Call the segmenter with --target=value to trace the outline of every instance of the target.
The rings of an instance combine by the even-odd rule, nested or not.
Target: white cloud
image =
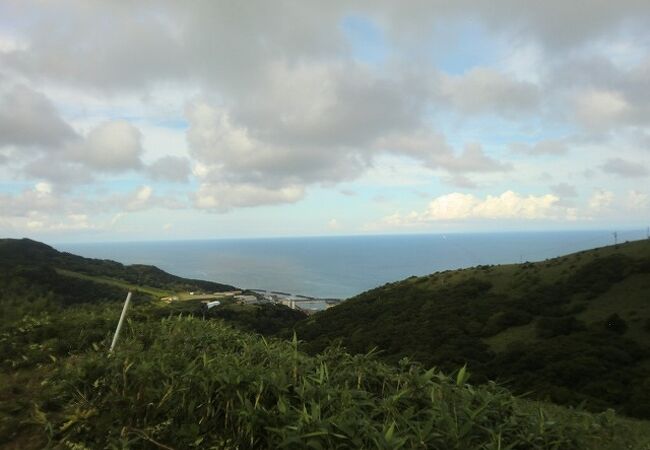
[[[71,161],[78,162],[94,170],[110,172],[121,171],[140,168],[142,164],[140,158],[143,151],[141,144],[141,133],[137,128],[124,120],[103,122],[91,130],[83,140],[73,143],[66,149]]]
[[[648,209],[650,209],[650,196],[646,193],[635,190],[630,190],[627,194],[626,205],[629,209],[633,211],[648,212]]]
[[[551,194],[537,196],[531,195],[525,196],[509,190],[497,196],[487,195],[484,199],[471,194],[455,193],[448,194],[437,197],[432,200],[425,211],[419,212],[414,211],[405,215],[398,213],[393,214],[382,219],[382,223],[389,226],[407,226],[438,222],[453,222],[480,219],[496,220],[509,219],[519,220],[566,219],[571,211],[557,205],[559,198]]]
[[[332,231],[336,231],[341,229],[341,225],[337,219],[335,218],[333,218],[329,220],[327,224],[327,228]]]
[[[547,217],[569,217],[568,202],[578,203],[593,186],[603,186],[623,200],[630,178],[646,176],[650,110],[649,3],[643,0],[522,2],[513,0],[401,3],[363,0],[352,5],[342,2],[253,2],[244,7],[234,2],[199,0],[190,7],[181,2],[98,2],[21,0],[2,10],[4,24],[0,27],[0,171],[7,187],[0,195],[0,204],[17,212],[34,227],[63,222],[62,216],[156,208],[180,208],[192,203],[197,209],[220,212],[234,208],[297,203],[314,187],[339,190],[342,182],[360,195],[341,199],[349,203],[379,196],[372,188],[411,189],[433,192],[444,182],[463,189],[514,189],[510,195],[457,197],[458,208],[469,207],[467,220],[507,217],[507,209]],[[376,39],[368,35],[350,36],[341,25],[352,15],[378,29],[384,59],[370,62],[357,49],[358,41]],[[611,198],[598,192],[591,200],[594,210],[619,211]],[[549,198],[516,194],[550,188],[552,196],[561,198],[546,209]],[[450,53],[432,56],[433,35],[440,38]],[[409,221],[433,221],[434,213],[407,214]],[[178,182],[179,192],[162,192],[163,182]],[[588,181],[574,174],[583,167],[594,168]],[[621,203],[643,204],[641,191]],[[13,182],[36,186],[13,194]],[[123,182],[142,187],[121,195]],[[541,172],[552,173],[554,182],[538,179]],[[408,220],[399,214],[391,220]]]
[[[194,197],[194,205],[199,209],[209,210],[217,212],[225,212],[233,208],[240,207],[250,207],[275,204],[294,203],[300,200],[304,197],[305,193],[303,188],[299,186],[288,186],[277,189],[267,188],[252,184],[202,183]]]
[[[84,196],[75,196],[56,190],[48,183],[40,182],[33,187],[14,194],[0,192],[0,233],[16,235],[25,230],[41,233],[52,233],[78,231],[96,231],[118,229],[118,222],[128,214],[153,208],[179,209],[187,207],[187,201],[180,200],[173,194],[157,195],[150,186],[141,186],[125,194],[106,193],[92,197]]]
[[[578,121],[587,128],[599,130],[603,128],[607,129],[612,127],[623,121],[630,112],[630,107],[627,101],[621,93],[613,90],[594,90],[596,89],[580,93],[577,97],[575,103],[575,114]]]
[[[542,140],[533,144],[517,143],[512,144],[510,147],[513,151],[537,156],[538,155],[552,155],[559,156],[568,153],[568,148],[567,143],[563,140],[554,140],[551,139],[547,140]]]
[[[34,190],[38,193],[46,195],[48,195],[52,193],[52,186],[50,183],[44,182],[40,182],[35,185],[35,186]]]
[[[650,17],[650,9],[644,0],[622,0],[617,3],[593,0],[530,2],[511,0],[480,1],[463,0],[452,3],[437,1],[415,1],[404,4],[385,1],[339,2],[284,2],[278,5],[262,1],[251,2],[246,8],[228,1],[197,1],[190,5],[173,1],[124,3],[118,4],[97,2],[79,7],[77,0],[52,3],[24,0],[16,7],[6,10],[7,20],[26,41],[25,47],[9,45],[1,63],[28,76],[109,89],[136,89],[145,87],[154,80],[172,80],[197,78],[208,83],[239,89],[259,77],[260,69],[279,57],[288,61],[319,59],[325,60],[352,53],[340,24],[342,19],[352,14],[368,17],[381,26],[388,39],[411,46],[452,20],[465,17],[477,21],[490,31],[494,31],[517,43],[532,41],[550,53],[579,47],[586,41],[614,34],[624,25],[631,29],[642,29]],[[65,17],[65,27],[60,24]]]
[[[147,173],[152,179],[171,182],[187,182],[191,171],[189,159],[184,157],[170,156],[165,156],[158,159],[146,167]]]
[[[126,211],[135,211],[143,209],[147,206],[149,202],[152,197],[153,189],[149,186],[140,186],[131,196],[131,197],[126,204]]]
[[[24,40],[10,34],[7,34],[0,32],[0,53],[10,53],[18,51],[24,51],[28,49],[28,43]]]
[[[14,85],[0,91],[0,147],[9,145],[31,147],[29,146],[50,147],[57,146],[75,135],[72,128],[60,118],[54,106],[46,96],[24,85]]]
[[[614,195],[613,192],[604,190],[599,190],[594,192],[589,200],[589,208],[595,212],[599,212],[609,207],[612,203],[614,199]]]
[[[464,148],[460,153],[456,153],[447,143],[446,139],[442,134],[424,131],[405,135],[393,135],[381,139],[376,143],[377,147],[398,155],[406,155],[422,162],[431,169],[444,169],[453,174],[499,172],[505,172],[513,169],[510,165],[499,161],[487,155],[480,144],[474,143],[466,144]]]
[[[0,216],[9,217],[26,217],[33,213],[44,212],[51,213],[59,211],[65,213],[71,201],[65,201],[59,196],[53,193],[50,185],[46,183],[37,183],[33,188],[29,188],[15,194],[9,193],[0,193]]]
[[[471,195],[455,193],[436,198],[429,204],[428,217],[432,220],[447,220],[473,218],[499,219],[503,218],[536,219],[556,217],[557,213],[553,209],[554,204],[559,200],[556,196],[549,194],[538,196],[523,196],[512,191],[507,191],[498,196],[488,195],[484,200]]]
[[[479,187],[476,182],[464,175],[458,174],[446,177],[441,177],[444,182],[459,188],[470,189],[474,189]]]
[[[444,76],[441,81],[441,92],[444,97],[448,98],[453,107],[464,113],[473,114],[500,114],[506,117],[517,119],[522,114],[530,114],[538,108],[540,103],[538,87],[534,84],[526,81],[520,81],[512,79],[490,68],[475,68],[461,76],[455,77]]]
[[[644,177],[648,175],[648,170],[642,163],[627,161],[621,158],[610,158],[600,167],[604,172],[624,177]]]
[[[141,144],[141,133],[135,126],[123,120],[106,121],[94,127],[84,136],[77,133],[61,116],[50,99],[41,93],[22,85],[12,85],[0,93],[0,147],[9,148],[8,156],[1,155],[4,162],[17,166],[19,170],[30,177],[45,180],[60,187],[68,187],[76,184],[93,182],[93,172],[112,173],[141,168],[142,164],[140,158],[143,152]]]
[[[575,186],[567,183],[563,182],[550,186],[552,192],[559,197],[564,197],[562,198],[571,197],[577,197],[577,191]]]

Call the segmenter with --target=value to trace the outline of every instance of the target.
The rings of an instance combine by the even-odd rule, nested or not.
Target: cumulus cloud
[[[87,215],[83,214],[69,214],[54,220],[52,217],[38,216],[32,217],[23,225],[29,230],[33,232],[46,231],[50,232],[73,231],[86,231],[95,229],[99,229],[99,226],[91,223]]]
[[[497,196],[488,195],[484,198],[457,192],[436,197],[429,204],[427,209],[420,212],[415,211],[404,215],[398,213],[385,217],[381,222],[388,226],[407,226],[437,222],[453,222],[480,219],[496,220],[505,219],[523,220],[566,219],[575,213],[572,209],[558,207],[559,198],[551,194],[537,196],[531,195],[525,196],[512,191],[506,191]]]
[[[624,177],[644,177],[648,175],[648,170],[644,165],[628,161],[621,158],[610,158],[600,167],[604,172]]]
[[[165,156],[158,159],[146,167],[147,174],[153,179],[156,180],[182,183],[187,182],[191,171],[190,163],[189,159],[185,157],[169,156]]]
[[[223,211],[235,207],[255,206],[267,204],[292,203],[302,199],[307,185],[339,182],[357,178],[370,163],[372,155],[346,146],[323,146],[306,143],[282,143],[276,142],[260,131],[236,122],[228,111],[205,103],[194,103],[187,110],[190,126],[187,135],[191,155],[198,163],[194,168],[194,173],[202,183],[195,197],[195,203],[198,208]]]
[[[61,158],[58,153],[45,153],[26,163],[22,168],[23,172],[29,177],[47,181],[53,183],[60,190],[67,190],[76,185],[90,183],[95,180],[91,172],[78,163]]]
[[[595,212],[599,212],[606,209],[612,205],[614,198],[614,193],[610,191],[602,190],[598,190],[592,194],[589,200],[589,208]]]
[[[11,164],[21,172],[31,177],[52,182],[61,187],[68,187],[75,184],[93,182],[93,173],[113,173],[142,168],[141,157],[143,151],[140,131],[134,126],[123,120],[115,120],[107,121],[95,126],[85,135],[78,133],[60,114],[50,99],[43,94],[23,85],[17,84],[3,84],[0,79],[0,149],[4,148],[4,153],[0,154],[0,163]]]
[[[52,192],[52,186],[47,183],[41,182],[30,188],[25,189],[17,193],[0,193],[0,216],[9,217],[26,217],[37,212],[45,212],[50,213],[69,210],[68,202],[64,202],[62,198]]]
[[[558,200],[556,196],[549,194],[538,196],[523,196],[512,191],[507,191],[498,196],[488,195],[484,200],[469,194],[454,193],[436,198],[429,205],[427,216],[432,220],[449,220],[473,218],[486,218],[491,219],[508,218],[535,219],[556,217],[553,207]]]
[[[391,31],[399,35],[405,35],[414,40],[421,36],[433,22],[448,20],[470,12],[472,18],[477,18],[490,28],[510,35],[514,34],[521,40],[531,39],[538,41],[550,51],[558,51],[576,48],[591,40],[608,32],[618,31],[623,23],[642,30],[650,16],[650,9],[644,0],[626,0],[614,3],[605,1],[579,0],[568,2],[556,0],[541,2],[523,2],[516,0],[499,0],[487,2],[472,0],[463,0],[451,3],[442,1],[422,1],[409,2],[409,7],[389,1],[370,3],[376,8],[387,12],[392,19],[389,23]]]
[[[584,126],[591,129],[598,129],[609,128],[623,121],[630,113],[630,107],[624,96],[619,92],[611,90],[589,90],[578,95],[575,102],[575,114],[579,122]]]
[[[577,197],[578,194],[575,186],[564,182],[550,186],[552,192],[559,197]]]
[[[84,199],[73,197],[65,197],[56,192],[51,184],[44,182],[40,182],[17,193],[0,193],[0,229],[4,233],[47,232],[60,232],[90,230],[97,229],[97,225],[92,223],[86,212],[94,210]]]
[[[468,177],[464,175],[457,174],[450,176],[442,177],[442,180],[447,183],[460,188],[469,189],[474,189],[478,187],[477,183],[476,183]]]
[[[453,150],[442,135],[420,130],[408,133],[402,131],[387,135],[382,127],[371,127],[362,134],[341,135],[322,142],[319,137],[320,129],[314,132],[314,140],[286,140],[281,142],[258,123],[259,128],[240,123],[227,109],[203,102],[194,102],[186,109],[190,126],[187,132],[190,154],[195,160],[194,173],[202,184],[196,195],[196,204],[201,208],[221,210],[236,206],[251,206],[264,204],[291,203],[301,199],[307,186],[332,184],[357,178],[382,154],[406,156],[421,162],[430,169],[441,169],[453,175],[456,182],[473,183],[462,174],[508,172],[512,167],[489,156],[478,143],[467,144],[459,153]],[[326,125],[329,120],[327,112],[320,112],[320,106],[314,106],[317,111],[312,122],[317,123],[320,116]],[[290,116],[287,121],[301,120]],[[367,140],[364,146],[354,145]],[[305,119],[308,124],[313,119]]]
[[[38,179],[46,180],[57,185],[60,189],[68,189],[72,186],[92,182],[96,180],[95,174],[99,173],[112,174],[132,170],[138,170],[142,169],[141,155],[143,151],[141,144],[141,134],[137,128],[125,121],[108,121],[95,126],[86,136],[75,135],[60,146],[46,147],[35,153],[34,157],[26,162],[22,168],[25,174]]]
[[[147,185],[142,185],[129,192],[122,194],[113,194],[101,199],[97,201],[105,211],[119,211],[124,214],[132,212],[142,211],[153,208],[178,209],[182,209],[188,207],[188,201],[175,193],[171,192],[161,193],[156,193],[152,187]]]
[[[115,172],[140,168],[142,164],[140,158],[143,151],[141,144],[141,134],[139,130],[128,122],[120,120],[101,123],[90,131],[84,139],[70,144],[66,151],[68,157],[71,161],[78,162],[90,168],[98,171]]]
[[[304,183],[335,182],[355,178],[367,163],[364,157],[356,151],[336,147],[332,148],[324,148],[294,145],[276,145],[255,136],[253,132],[246,127],[235,123],[227,111],[205,104],[193,104],[188,111],[190,126],[187,134],[191,155],[209,169],[203,173],[205,177],[222,181],[252,183],[270,187]]]
[[[140,186],[134,193],[130,195],[125,205],[125,209],[130,212],[145,209],[148,205],[149,202],[152,197],[153,189],[149,186]]]
[[[628,36],[626,40],[619,43],[619,47],[635,47],[633,58],[623,58],[625,62],[617,62],[616,54],[611,49],[611,44],[603,43],[594,43],[591,50],[566,59],[556,67],[548,81],[549,88],[553,88],[552,93],[556,95],[561,92],[565,92],[571,101],[573,118],[587,131],[592,133],[615,131],[628,127],[641,127],[641,134],[650,119],[650,58],[645,45],[639,44],[648,38]]]
[[[501,156],[504,143],[575,132],[583,139],[543,139],[535,143],[512,144],[518,161],[534,156],[565,157],[567,167],[582,154],[595,155],[604,162],[591,180],[607,175],[646,176],[648,168],[639,163],[650,128],[650,61],[646,44],[650,8],[647,1],[595,2],[591,0],[532,2],[510,0],[441,2],[416,0],[405,5],[383,0],[318,4],[312,2],[248,3],[200,0],[189,6],[173,1],[80,4],[78,0],[64,0],[54,3],[24,0],[1,9],[10,26],[0,30],[0,167],[30,181],[47,181],[50,193],[34,188],[23,199],[47,210],[47,196],[72,195],[76,184],[115,179],[115,174],[127,172],[143,185],[148,179],[184,183],[192,172],[198,183],[178,187],[186,191],[165,202],[165,195],[147,186],[105,199],[132,211],[156,207],[180,207],[190,198],[196,208],[220,212],[234,208],[299,202],[312,186],[326,186],[355,180],[370,171],[390,173],[379,165],[386,159],[405,161],[430,183],[432,174],[455,186],[472,190],[499,174],[525,186],[514,190],[540,188],[539,180],[525,172],[527,165],[518,163],[517,170]],[[366,35],[351,36],[342,25],[352,15],[378,29],[384,58],[373,62],[357,48]],[[143,104],[188,104],[185,114],[174,110],[173,126],[161,125],[146,106],[129,115],[119,108],[121,95]],[[505,205],[532,204],[531,198],[513,192],[507,196],[463,198],[473,218],[487,217],[483,203],[507,210]],[[187,133],[187,158],[174,148],[152,144],[151,137],[140,133],[155,126],[167,127],[167,133]],[[561,182],[550,187],[554,200],[547,215],[568,216],[561,202],[585,189]],[[455,52],[450,62],[432,52],[433,35]],[[374,182],[383,186],[398,179],[411,181],[412,173],[404,171]],[[478,55],[463,50],[468,35],[482,41]],[[596,209],[605,207],[607,196],[592,197]],[[611,147],[593,145],[602,134],[611,141]],[[551,171],[545,158],[538,158],[539,171]],[[170,86],[183,92],[156,96]],[[431,216],[415,213],[414,220],[432,220]],[[623,160],[613,153],[619,148],[627,149]],[[15,202],[17,195],[5,193],[5,202]],[[132,124],[114,117],[134,117]],[[620,195],[624,188],[610,187]]]
[[[568,153],[568,147],[565,141],[561,140],[542,140],[533,144],[519,143],[513,143],[510,147],[513,151],[535,156],[542,155],[552,155],[559,156]]]
[[[253,184],[237,184],[212,182],[202,184],[194,196],[194,204],[196,208],[218,212],[225,212],[236,207],[250,207],[266,205],[289,203],[295,203],[304,197],[305,193],[303,187],[299,186],[288,186],[280,188],[267,188]]]
[[[22,147],[27,146],[54,147],[58,146],[68,139],[74,136],[72,128],[59,117],[58,113],[50,100],[42,94],[24,85],[15,85],[0,91],[0,147],[10,145]]]
[[[520,81],[512,79],[490,68],[476,68],[460,76],[454,77],[446,76],[441,79],[441,94],[450,101],[453,107],[464,113],[475,114],[492,114],[497,113],[507,117],[515,118],[519,115],[532,113],[540,106],[539,89],[536,85],[526,81]]]
[[[419,132],[407,135],[390,136],[380,139],[376,145],[380,148],[395,154],[405,155],[421,161],[431,169],[445,169],[453,174],[503,172],[513,169],[510,164],[501,162],[487,155],[479,143],[468,143],[460,153],[455,152],[442,134],[429,132]]]
[[[341,2],[316,3],[310,2],[272,4],[262,1],[253,2],[246,7],[226,1],[196,1],[189,9],[185,4],[171,1],[127,3],[117,5],[99,2],[80,8],[77,1],[58,2],[54,4],[25,0],[19,6],[5,11],[29,42],[27,46],[15,46],[2,54],[2,63],[33,77],[48,77],[71,83],[81,83],[113,89],[117,87],[140,88],[157,79],[177,79],[197,76],[215,83],[225,83],[235,88],[257,77],[256,68],[265,65],[278,54],[285,60],[327,59],[350,50],[340,26],[342,18],[354,14],[364,14],[376,21],[392,39],[401,41],[420,40],[434,28],[441,28],[449,21],[465,14],[477,19],[488,28],[524,40],[539,40],[549,51],[577,47],[587,40],[614,31],[624,22],[642,28],[650,18],[648,4],[641,0],[627,0],[615,3],[584,0],[569,2],[550,1],[529,4],[513,0],[485,2],[466,0],[455,2],[415,1],[405,5],[387,1],[356,1],[354,6]],[[32,16],[34,20],[14,20],[24,15]],[[66,17],[66,27],[60,26],[60,17]],[[84,36],[84,45],[79,45],[79,36]],[[138,59],[128,57],[137,53]]]
[[[646,212],[650,207],[650,197],[647,193],[641,192],[637,190],[631,190],[627,192],[626,205],[630,210],[635,211],[639,211]]]
[[[0,193],[0,229],[4,232],[22,231],[39,232],[96,231],[110,229],[126,214],[157,207],[171,209],[187,208],[187,203],[173,194],[157,195],[150,186],[141,186],[130,192],[119,194],[109,192],[102,195],[89,196],[76,194],[72,195],[60,192],[55,186],[47,182],[40,182],[17,193]],[[113,214],[112,220],[103,217],[107,214]]]
[[[246,124],[267,142],[279,145],[290,145],[357,148],[366,145],[381,135],[397,131],[411,130],[421,123],[421,114],[428,100],[430,89],[424,76],[409,76],[405,74],[392,72],[387,75],[350,61],[324,62],[309,62],[295,64],[276,62],[260,69],[264,77],[251,87],[246,94],[240,94],[237,102],[230,105],[234,117]]]

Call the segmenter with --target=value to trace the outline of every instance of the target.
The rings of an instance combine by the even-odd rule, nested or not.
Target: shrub
[[[247,448],[414,448],[447,449],[510,448],[514,449],[579,448],[590,433],[600,426],[596,421],[551,421],[541,412],[523,412],[505,389],[492,384],[476,388],[466,384],[467,374],[464,368],[451,378],[403,359],[397,367],[388,366],[376,360],[373,354],[350,356],[336,347],[312,358],[298,351],[297,342],[267,340],[235,330],[217,321],[204,321],[194,318],[174,318],[133,325],[113,357],[93,351],[62,366],[53,378],[49,390],[65,404],[58,420],[46,423],[54,443],[63,447],[101,448],[106,447]],[[151,345],[143,352],[142,339],[151,340]]]

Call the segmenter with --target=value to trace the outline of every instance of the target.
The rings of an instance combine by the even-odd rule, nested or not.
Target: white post
[[[126,298],[120,318],[110,348],[109,353],[112,353],[115,346],[122,327],[130,301],[132,294],[129,290]]]

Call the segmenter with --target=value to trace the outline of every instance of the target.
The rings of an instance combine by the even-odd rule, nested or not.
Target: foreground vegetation
[[[148,304],[135,305],[117,350],[111,357],[107,352],[112,329],[119,314],[119,303],[62,307],[40,302],[40,313],[25,307],[40,300],[20,298],[2,302],[0,394],[0,444],[12,448],[242,448],[352,448],[525,449],[642,448],[650,438],[640,423],[618,419],[611,412],[599,415],[542,406],[514,398],[506,390],[492,383],[477,387],[467,384],[468,374],[462,367],[452,378],[404,359],[396,367],[381,362],[372,354],[351,355],[336,347],[311,357],[298,350],[298,342],[269,339],[233,328],[222,321],[180,315],[161,318],[161,307]]]
[[[650,419],[650,239],[582,252],[542,262],[500,266],[482,266],[463,270],[439,272],[426,277],[414,277],[371,290],[298,324],[296,328],[299,338],[305,340],[304,349],[315,354],[334,344],[341,344],[351,353],[365,352],[373,348],[380,348],[382,359],[394,364],[404,357],[449,371],[467,363],[477,383],[495,379],[517,393],[560,404],[583,405],[596,412],[614,407],[621,414]]]

